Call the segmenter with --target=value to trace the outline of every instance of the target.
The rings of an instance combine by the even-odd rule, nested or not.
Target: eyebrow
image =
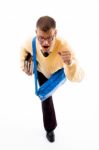
[[[50,36],[46,37],[46,38],[42,36],[37,36],[44,39],[52,38],[54,36]]]

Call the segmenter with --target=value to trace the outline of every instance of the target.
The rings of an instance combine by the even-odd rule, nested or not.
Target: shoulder
[[[29,37],[25,39],[21,46],[23,48],[29,51],[33,50],[32,49],[32,42],[33,38],[34,37],[30,36]]]
[[[59,45],[60,48],[69,48],[70,50],[70,47],[68,43],[65,39],[58,37],[56,39],[56,44]]]

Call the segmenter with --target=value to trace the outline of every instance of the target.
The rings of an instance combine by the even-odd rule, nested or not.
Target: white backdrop
[[[99,150],[99,91],[98,93],[99,85],[99,71],[98,67],[99,61],[99,57],[98,53],[99,49],[99,0],[74,0],[49,1],[43,0],[42,1],[36,0],[37,1],[29,0],[4,0],[0,2],[0,149],[3,150],[9,149],[12,150],[25,150],[40,149],[65,150],[94,150],[92,149]],[[45,132],[43,128],[42,115],[40,102],[38,98],[34,95],[34,83],[33,76],[31,77],[26,76],[20,69],[20,49],[21,45],[28,36],[35,34],[35,24],[38,18],[43,15],[47,15],[51,16],[56,19],[57,24],[58,34],[64,38],[68,41],[71,47],[75,52],[80,64],[85,72],[85,76],[84,80],[80,83],[72,83],[68,81],[61,87],[57,90],[53,96],[54,98],[54,103],[56,110],[56,114],[58,123],[58,127],[55,131],[56,135],[56,139],[55,143],[51,144],[46,140],[45,136]]]

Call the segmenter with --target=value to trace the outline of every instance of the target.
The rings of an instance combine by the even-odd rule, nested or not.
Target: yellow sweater
[[[50,56],[44,57],[41,51],[41,48],[38,42],[38,40],[36,40],[36,45],[37,55],[38,69],[41,73],[43,73],[45,77],[49,78],[52,74],[61,68],[64,67],[65,73],[67,77],[70,81],[73,81],[78,82],[82,80],[83,76],[83,74],[84,74],[82,69],[80,68],[78,63],[75,57],[73,52],[65,41],[61,40],[63,39],[56,38],[53,46],[51,50],[51,53],[48,55]],[[23,70],[24,66],[24,61],[26,57],[28,52],[32,54],[30,55],[34,55],[32,53],[32,38],[31,38],[27,40],[23,45],[21,49],[21,67]],[[61,58],[58,53],[60,51],[64,51],[62,50],[67,50],[71,51],[72,57],[72,63],[73,64],[69,65],[64,64],[63,60]]]

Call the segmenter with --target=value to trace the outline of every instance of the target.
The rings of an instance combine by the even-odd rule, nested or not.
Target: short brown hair
[[[47,16],[43,16],[39,18],[36,24],[36,27],[41,29],[42,31],[46,32],[52,28],[56,28],[56,21],[51,17]]]

